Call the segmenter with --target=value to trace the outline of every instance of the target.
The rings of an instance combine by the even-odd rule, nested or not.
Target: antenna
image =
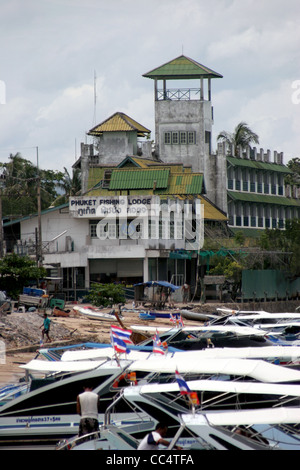
[[[96,71],[94,71],[94,124],[96,124],[96,111],[97,97],[96,82],[97,80]]]

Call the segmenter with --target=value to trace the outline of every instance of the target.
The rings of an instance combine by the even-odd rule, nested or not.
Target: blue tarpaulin
[[[149,282],[139,283],[134,285],[134,287],[137,286],[148,286],[146,287],[155,286],[159,286],[169,288],[174,292],[175,290],[180,288],[180,286],[177,286],[166,281],[147,281]]]

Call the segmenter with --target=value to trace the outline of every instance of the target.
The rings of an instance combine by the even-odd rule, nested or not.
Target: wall
[[[300,278],[292,279],[286,276],[284,272],[273,270],[244,270],[242,274],[242,285],[243,299],[260,300],[258,299],[275,300],[281,299],[286,300],[300,296]]]

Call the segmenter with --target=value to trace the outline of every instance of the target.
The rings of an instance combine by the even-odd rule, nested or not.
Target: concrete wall
[[[211,103],[207,101],[165,101],[155,101],[155,129],[156,151],[162,161],[169,163],[182,163],[187,166],[192,166],[193,170],[197,172],[205,172],[205,156],[208,152],[209,146],[205,144],[205,131],[211,132],[212,126],[212,114]],[[192,145],[164,145],[164,132],[171,131],[196,131],[196,144]]]
[[[99,163],[104,164],[117,164],[121,162],[127,155],[136,155],[137,151],[137,132],[105,132],[99,139],[97,144],[97,148],[99,155]]]

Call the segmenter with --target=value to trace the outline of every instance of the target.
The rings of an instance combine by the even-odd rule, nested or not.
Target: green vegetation
[[[22,293],[24,286],[28,286],[30,281],[36,281],[46,276],[46,269],[37,267],[35,261],[26,256],[21,256],[14,254],[10,254],[0,259],[0,290],[6,291],[7,295],[13,299],[17,300],[19,294]]]
[[[96,306],[101,306],[106,307],[121,303],[125,303],[125,295],[123,286],[118,284],[101,284],[93,283],[89,292],[86,298],[91,303]]]
[[[37,197],[38,177],[40,181],[41,207],[43,210],[54,204],[55,205],[62,204],[68,201],[69,195],[73,195],[80,190],[80,174],[76,169],[71,177],[69,173],[65,167],[64,172],[38,169],[36,165],[22,157],[19,152],[15,155],[11,154],[7,163],[0,163],[1,182],[2,212],[3,216],[22,217],[37,212],[38,204]]]

